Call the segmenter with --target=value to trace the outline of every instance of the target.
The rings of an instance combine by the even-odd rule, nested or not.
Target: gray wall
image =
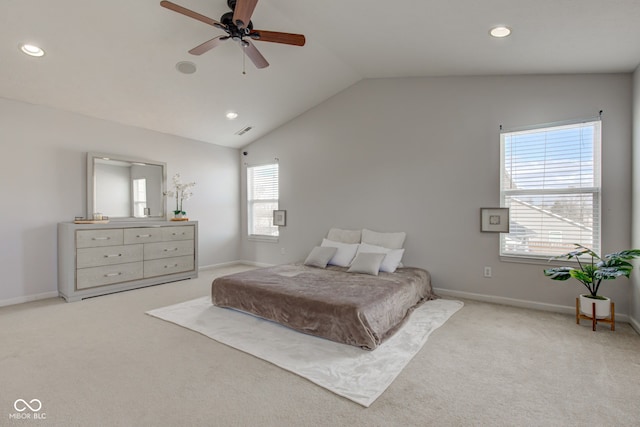
[[[86,213],[86,151],[118,154],[166,162],[168,179],[180,172],[184,182],[197,181],[193,197],[184,206],[190,218],[199,221],[200,267],[238,260],[239,250],[239,223],[238,150],[223,147],[113,123],[63,111],[0,98],[0,142],[2,149],[0,160],[0,181],[2,188],[0,199],[0,270],[2,274],[0,289],[0,305],[10,304],[57,294],[57,246],[56,224]]]
[[[634,167],[633,172],[633,248],[640,248],[640,65],[636,70],[633,76],[633,163]],[[630,312],[631,322],[636,330],[640,333],[640,271],[635,271],[632,275],[632,290],[630,299],[631,303]]]
[[[408,232],[404,264],[426,268],[432,273],[434,285],[454,295],[484,297],[490,300],[548,309],[570,311],[581,288],[577,282],[553,282],[542,276],[545,265],[501,262],[498,255],[498,234],[479,232],[479,208],[499,206],[499,124],[512,127],[594,117],[603,109],[603,251],[629,248],[631,241],[631,108],[632,78],[630,74],[584,75],[375,79],[363,80],[247,147],[248,155],[240,160],[252,164],[280,158],[281,208],[287,210],[287,223],[277,244],[247,240],[243,224],[241,252],[243,259],[267,264],[301,260],[319,243],[330,227]],[[607,285],[603,292],[615,300],[618,313],[627,313],[631,286],[623,279]],[[493,278],[483,278],[483,266],[493,267]]]

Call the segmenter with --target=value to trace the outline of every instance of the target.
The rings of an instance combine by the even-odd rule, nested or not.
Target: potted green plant
[[[574,244],[577,250],[551,258],[550,261],[559,259],[576,260],[578,265],[557,267],[544,270],[544,274],[551,279],[564,281],[574,277],[587,288],[590,293],[580,295],[580,311],[587,316],[593,317],[593,303],[596,302],[596,318],[601,320],[610,316],[610,299],[598,293],[603,280],[611,280],[621,276],[630,277],[633,266],[629,261],[640,256],[640,250],[636,249],[626,250],[606,255],[602,258],[589,248],[579,244]]]

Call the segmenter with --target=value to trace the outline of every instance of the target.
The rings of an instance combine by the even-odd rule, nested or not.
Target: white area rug
[[[198,332],[217,341],[260,358],[307,379],[316,384],[366,407],[370,406],[388,387],[426,342],[431,332],[444,324],[464,304],[459,301],[441,299],[427,302],[414,311],[405,325],[395,334],[374,351],[368,351],[297,332],[272,322],[233,310],[212,306],[209,296],[149,311],[148,314]]]

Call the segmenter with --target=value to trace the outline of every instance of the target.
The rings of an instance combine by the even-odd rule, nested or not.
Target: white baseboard
[[[627,318],[629,319],[629,323],[634,330],[639,334],[640,334],[640,322],[634,318],[630,316]]]
[[[52,291],[54,292],[49,292],[32,295],[24,296],[10,299],[0,300],[0,307],[19,304],[39,300],[53,298],[60,296],[57,291]]]
[[[259,263],[251,261],[242,260],[238,260],[234,261],[216,264],[204,266],[199,266],[199,271],[216,268],[226,267],[238,265],[246,265],[256,267],[269,267],[275,264]]]
[[[199,271],[217,268],[232,266],[242,264],[241,262],[237,261],[229,261],[231,262],[226,262],[222,263],[207,265],[205,266],[199,265],[198,270]]]
[[[575,306],[566,306],[554,304],[543,303],[532,301],[480,294],[451,290],[440,288],[434,288],[436,295],[474,300],[491,303],[551,312],[575,315]],[[633,328],[640,333],[640,325],[637,321],[635,326],[628,315],[616,313],[616,321],[630,323]]]
[[[260,263],[251,261],[247,261],[243,260],[244,261],[240,261],[239,264],[247,265],[257,267],[271,267],[275,265],[276,264],[264,263]]]

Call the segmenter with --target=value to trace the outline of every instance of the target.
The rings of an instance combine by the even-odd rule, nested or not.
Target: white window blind
[[[600,214],[600,180],[601,124],[600,120],[587,122],[541,127],[535,129],[501,133],[501,206],[510,208],[510,232],[501,234],[500,255],[544,259],[574,250],[574,242],[589,247],[599,253],[601,221]]]
[[[147,201],[146,178],[141,178],[139,179],[133,179],[133,197],[134,217],[145,217],[145,210],[147,207]]]
[[[279,228],[273,225],[273,211],[278,209],[279,187],[278,183],[279,179],[278,169],[278,163],[247,167],[247,196],[248,218],[248,232],[249,236],[266,236],[277,237],[279,234]]]

